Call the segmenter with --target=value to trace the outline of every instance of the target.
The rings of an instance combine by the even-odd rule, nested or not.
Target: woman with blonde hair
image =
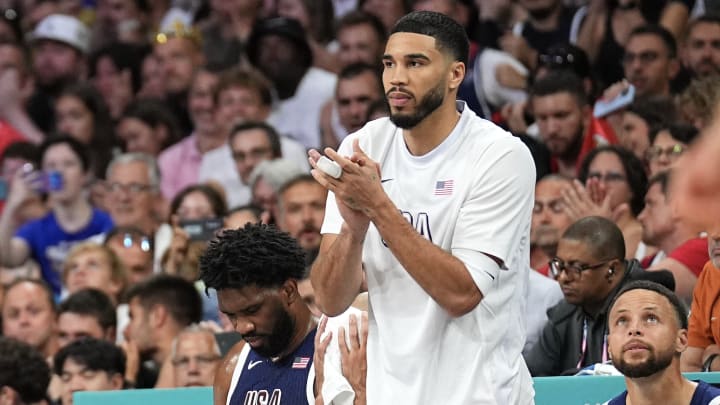
[[[95,288],[104,292],[112,299],[114,304],[117,305],[128,283],[128,278],[126,270],[122,263],[113,251],[107,247],[93,242],[84,242],[73,247],[64,263],[62,278],[65,289],[71,294],[84,288]]]

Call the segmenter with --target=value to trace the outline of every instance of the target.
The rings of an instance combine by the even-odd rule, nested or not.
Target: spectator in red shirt
[[[691,302],[693,289],[705,263],[708,261],[707,240],[698,236],[698,232],[679,219],[673,208],[669,191],[670,172],[665,171],[657,174],[650,179],[648,190],[645,196],[645,207],[638,217],[643,227],[642,236],[643,242],[649,245],[658,247],[660,251],[654,255],[644,258],[641,264],[650,271],[664,269],[672,272],[676,282],[676,294],[687,303]]]

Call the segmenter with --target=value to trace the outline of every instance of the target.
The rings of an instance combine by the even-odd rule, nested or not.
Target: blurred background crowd
[[[668,184],[678,162],[713,119],[720,79],[720,2],[711,0],[0,0],[0,292],[2,335],[27,343],[53,367],[48,397],[68,405],[73,391],[86,390],[210,385],[216,364],[233,339],[232,326],[218,313],[216,296],[197,282],[199,257],[216,231],[258,221],[274,224],[297,239],[311,265],[319,247],[326,192],[309,174],[308,148],[334,147],[368,121],[388,115],[380,63],[388,31],[399,17],[413,10],[434,10],[451,16],[465,27],[471,42],[470,59],[459,95],[478,116],[494,121],[524,141],[533,154],[538,176],[531,234],[531,290],[529,296],[527,358],[533,375],[555,375],[599,361],[585,351],[603,352],[601,330],[598,347],[583,345],[580,360],[542,341],[548,310],[561,301],[591,314],[594,322],[615,286],[581,275],[604,259],[607,246],[589,257],[562,257],[557,248],[566,229],[577,220],[598,215],[613,221],[622,232],[626,265],[672,273],[676,293],[690,306],[701,271],[720,263],[719,234],[695,225],[674,208]],[[309,281],[300,285],[310,306],[313,300]]]

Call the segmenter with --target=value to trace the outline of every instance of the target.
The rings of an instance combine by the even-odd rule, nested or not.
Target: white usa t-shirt
[[[462,102],[457,102],[461,116],[453,132],[437,148],[422,156],[412,156],[405,145],[401,130],[385,118],[368,123],[364,128],[346,138],[339,149],[340,155],[351,156],[353,139],[358,138],[361,149],[381,166],[383,187],[396,206],[419,233],[441,248],[462,260],[483,295],[481,303],[466,315],[454,319],[420,287],[385,246],[376,228],[371,224],[363,247],[363,258],[369,290],[369,318],[367,404],[533,404],[532,381],[521,354],[525,338],[524,308],[529,266],[529,234],[535,179],[534,163],[528,150],[521,141],[489,122],[478,117]],[[333,193],[329,193],[322,232],[338,234],[343,221],[336,204]],[[501,270],[486,254],[501,259],[505,268]]]

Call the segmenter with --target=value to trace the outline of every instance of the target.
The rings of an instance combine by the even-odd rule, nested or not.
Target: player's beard
[[[440,81],[437,85],[425,94],[416,107],[414,113],[406,114],[391,111],[390,120],[398,127],[404,129],[409,129],[413,128],[417,125],[433,112],[439,108],[443,104],[446,85],[444,81]]]
[[[625,376],[629,378],[641,378],[650,376],[660,371],[665,369],[671,365],[673,359],[676,354],[673,350],[670,351],[658,353],[652,348],[651,348],[646,360],[640,363],[628,364],[621,354],[619,361],[614,362],[615,367]]]
[[[287,350],[288,345],[294,334],[295,326],[295,321],[285,309],[279,306],[276,311],[276,321],[270,334],[266,336],[267,342],[260,347],[254,350],[259,354],[265,357],[275,357]]]

